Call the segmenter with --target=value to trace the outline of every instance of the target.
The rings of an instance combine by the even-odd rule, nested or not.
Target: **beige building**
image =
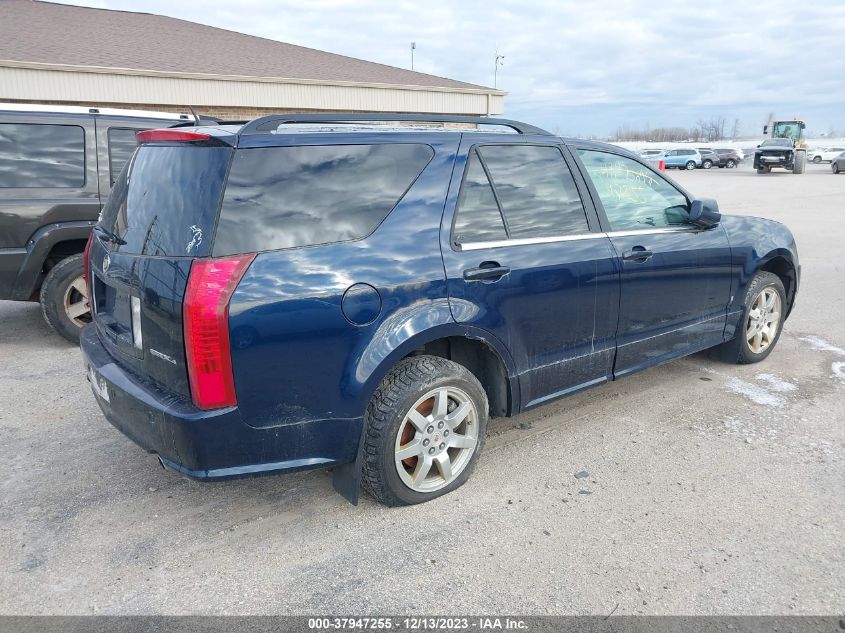
[[[411,112],[485,115],[502,113],[504,95],[502,91],[158,15],[89,8],[29,0],[0,0],[0,101],[181,111],[191,106],[200,114],[243,119],[271,112],[290,111]]]

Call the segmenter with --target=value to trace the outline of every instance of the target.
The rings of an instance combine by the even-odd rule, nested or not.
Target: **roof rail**
[[[419,122],[468,123],[483,125],[506,126],[521,134],[552,135],[548,131],[518,121],[481,116],[430,114],[376,113],[359,113],[327,112],[325,113],[296,113],[269,115],[255,119],[247,123],[240,131],[240,135],[248,135],[274,131],[282,124],[313,123],[343,123],[384,121]]]

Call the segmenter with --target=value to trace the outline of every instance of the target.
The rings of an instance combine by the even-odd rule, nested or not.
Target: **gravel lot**
[[[0,302],[0,456],[3,500],[0,509],[0,613],[55,614],[463,613],[658,614],[829,614],[845,612],[845,270],[840,256],[845,242],[845,176],[832,176],[828,166],[809,165],[806,176],[778,173],[760,177],[747,168],[676,173],[677,179],[697,195],[717,197],[724,213],[761,215],[787,223],[797,236],[803,268],[802,288],[777,350],[762,364],[741,367],[721,364],[701,354],[571,397],[517,418],[493,420],[485,453],[471,481],[456,493],[419,507],[386,510],[365,497],[356,509],[335,494],[325,471],[204,485],[167,472],[104,421],[85,380],[79,352],[48,331],[36,304]]]

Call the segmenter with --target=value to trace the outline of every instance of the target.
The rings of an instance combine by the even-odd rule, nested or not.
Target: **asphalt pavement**
[[[845,175],[834,176],[827,166],[809,165],[806,175],[758,175],[748,168],[672,173],[673,177],[697,195],[718,198],[722,212],[763,216],[786,223],[796,235],[804,273],[796,305],[777,348],[763,364],[729,366],[700,354],[564,399],[519,417],[492,420],[487,445],[472,479],[459,491],[421,506],[388,510],[366,497],[354,508],[333,492],[329,473],[313,472],[204,485],[167,471],[104,421],[85,380],[80,352],[49,331],[36,304],[0,302],[0,614],[488,614],[642,614],[841,614],[845,609],[845,296]]]

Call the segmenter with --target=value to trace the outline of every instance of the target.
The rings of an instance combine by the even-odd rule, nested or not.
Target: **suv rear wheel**
[[[447,359],[431,356],[418,356],[403,359],[383,380],[370,401],[365,417],[367,428],[364,450],[363,479],[365,489],[377,500],[389,506],[409,505],[428,501],[460,487],[470,476],[484,443],[488,417],[488,404],[486,394],[475,376],[464,367]]]
[[[696,165],[694,161],[688,161],[685,166],[686,169],[689,170],[694,170],[696,167]]]
[[[820,155],[816,155],[813,159],[813,163],[814,163],[818,164],[822,162],[822,159]]]
[[[733,168],[736,166],[736,162],[732,159],[728,159],[726,163],[726,167],[729,168]]]
[[[41,287],[40,300],[43,316],[50,327],[70,342],[78,344],[81,328],[91,321],[90,309],[84,277],[83,254],[77,254],[59,261],[48,273]]]

